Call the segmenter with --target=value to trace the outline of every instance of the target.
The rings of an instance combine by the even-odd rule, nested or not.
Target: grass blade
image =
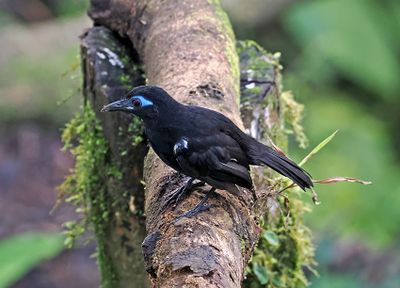
[[[335,136],[339,130],[337,130],[329,136],[320,143],[299,163],[299,166],[301,166],[305,164],[310,158],[316,154],[332,140]]]
[[[340,176],[338,177],[333,177],[324,179],[316,180],[312,181],[315,183],[323,184],[327,184],[341,182],[346,182],[357,183],[365,185],[369,185],[373,183],[370,181],[366,181],[351,177],[344,177]]]

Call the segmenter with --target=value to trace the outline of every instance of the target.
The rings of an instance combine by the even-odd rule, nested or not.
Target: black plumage
[[[236,195],[239,191],[236,185],[251,189],[253,185],[249,170],[249,165],[265,165],[290,179],[304,190],[313,186],[312,181],[308,173],[291,160],[280,154],[275,150],[259,142],[242,131],[229,119],[219,112],[196,106],[191,106],[182,104],[173,99],[165,90],[156,86],[140,86],[129,92],[126,98],[105,106],[102,111],[122,111],[135,114],[143,119],[146,134],[152,147],[158,156],[167,164],[176,170],[188,176],[205,182],[217,189],[224,189]]]

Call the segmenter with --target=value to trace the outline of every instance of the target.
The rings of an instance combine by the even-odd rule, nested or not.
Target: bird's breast
[[[168,165],[176,170],[180,170],[179,165],[176,160],[173,152],[173,148],[175,144],[174,137],[168,136],[168,133],[164,133],[159,131],[153,131],[146,131],[147,136],[152,147],[156,154]]]
[[[174,141],[165,133],[159,133],[155,131],[151,131],[150,133],[147,133],[148,138],[151,145],[155,152],[166,153],[171,153],[172,155],[173,151]]]

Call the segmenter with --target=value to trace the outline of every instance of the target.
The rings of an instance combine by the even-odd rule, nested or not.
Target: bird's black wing
[[[241,163],[234,157],[243,154],[239,145],[234,140],[224,133],[218,133],[210,136],[193,138],[183,137],[178,140],[174,147],[174,154],[180,166],[183,173],[195,178],[200,179],[219,189],[225,189],[232,192],[232,187],[236,184],[243,187],[252,188],[252,181],[249,172],[249,166],[245,163]]]
[[[220,133],[231,138],[234,142],[242,148],[241,152],[238,157],[243,157],[238,163],[244,163],[244,157],[249,165],[265,165],[294,181],[298,186],[304,190],[313,186],[312,180],[309,174],[290,159],[271,148],[259,142],[242,131],[229,119],[222,114],[214,111],[202,108],[191,108],[190,113],[196,115],[196,120],[193,125],[197,126],[195,131],[199,131],[202,127],[206,127],[213,132]]]

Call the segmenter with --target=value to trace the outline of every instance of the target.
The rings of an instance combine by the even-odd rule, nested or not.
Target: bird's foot
[[[251,191],[254,203],[257,202],[258,198],[254,187],[253,187],[249,190]]]
[[[191,194],[189,192],[193,191],[194,188],[200,187],[205,185],[205,183],[201,181],[193,184],[193,183],[195,179],[194,178],[190,178],[185,184],[185,185],[179,188],[173,192],[166,198],[165,202],[168,206],[172,203],[176,204],[175,205],[179,203],[183,196]]]
[[[203,198],[195,207],[181,215],[176,218],[173,222],[174,223],[183,218],[189,218],[195,216],[200,213],[209,209],[212,208],[213,205],[204,205],[209,198],[212,193],[216,190],[215,188],[211,188]]]
[[[190,218],[199,214],[204,211],[208,210],[208,209],[212,208],[212,205],[206,205],[202,204],[204,205],[197,205],[192,209],[188,211],[174,219],[173,223],[175,223],[181,219],[184,218]]]

